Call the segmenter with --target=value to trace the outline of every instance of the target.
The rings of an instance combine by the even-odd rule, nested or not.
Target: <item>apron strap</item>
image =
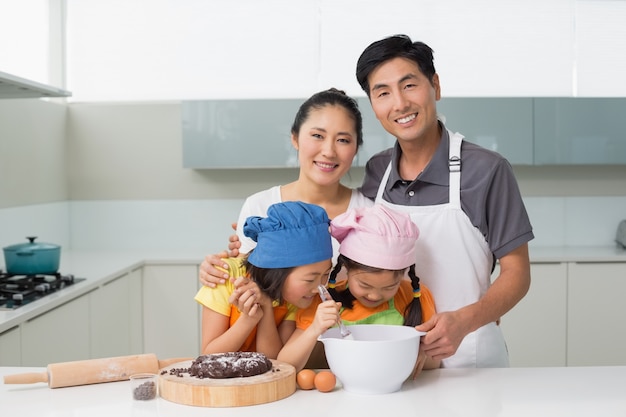
[[[450,173],[449,178],[449,204],[457,208],[461,208],[460,199],[460,187],[461,165],[461,144],[464,136],[458,133],[453,133],[449,131],[449,169]],[[375,202],[379,202],[382,201],[383,194],[392,168],[392,161],[390,161],[381,180],[381,182],[377,191]]]
[[[392,162],[390,161],[378,187],[375,203],[380,203],[382,200],[383,195],[385,187],[389,178],[392,167]]]
[[[454,207],[459,208],[461,207],[460,200],[460,188],[461,166],[461,144],[464,137],[462,134],[449,132],[449,159],[448,163],[449,167],[449,204]]]

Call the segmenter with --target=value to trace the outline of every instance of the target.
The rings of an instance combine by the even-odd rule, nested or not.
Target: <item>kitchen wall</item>
[[[626,84],[622,82],[626,61],[617,52],[626,49],[626,2],[611,0],[385,0],[301,0],[296,2],[287,0],[180,0],[176,1],[134,0],[66,0],[68,13],[67,57],[68,89],[74,92],[72,101],[109,101],[182,99],[299,98],[332,86],[340,87],[353,96],[364,95],[354,77],[355,64],[361,51],[372,41],[397,33],[404,33],[433,47],[444,97],[618,97],[626,95]]]
[[[42,239],[76,249],[132,249],[141,248],[202,249],[210,253],[224,248],[241,204],[247,195],[270,186],[295,180],[298,169],[191,170],[182,168],[182,145],[179,102],[109,103],[74,103],[67,107],[42,100],[0,100],[0,245],[24,241],[25,235],[36,235]],[[626,166],[514,166],[515,171],[537,235],[533,245],[548,246],[611,246],[618,221],[626,217]],[[359,186],[363,176],[363,168],[353,168],[345,182],[348,186]],[[67,139],[62,132],[63,122],[67,123]]]
[[[29,99],[0,99],[0,208],[5,207],[19,206],[67,200],[69,196],[67,178],[67,162],[66,120],[67,108],[63,103]]]
[[[68,247],[70,241],[68,166],[66,127],[67,108],[63,102],[31,99],[8,99],[0,101],[0,243],[2,247],[13,243],[26,242],[25,236],[37,236]]]
[[[624,50],[626,3],[609,0],[525,0],[513,1],[481,0],[480,6],[460,0],[393,0],[384,11],[378,1],[318,0],[296,2],[272,0],[154,2],[150,1],[49,0],[53,10],[67,9],[67,46],[52,47],[55,72],[67,53],[67,88],[75,93],[68,103],[51,100],[0,100],[0,246],[21,241],[27,234],[77,249],[144,248],[202,248],[209,252],[223,248],[244,197],[253,192],[297,178],[297,169],[195,170],[183,169],[179,100],[217,98],[274,98],[303,97],[333,84],[353,95],[362,94],[354,80],[353,69],[358,54],[371,40],[402,31],[433,46],[445,97],[625,96],[623,77],[626,61],[613,51]],[[514,166],[537,236],[534,245],[611,245],[617,223],[626,216],[626,166]],[[0,46],[0,63],[28,54]],[[345,184],[358,187],[363,176],[363,168],[354,168]]]
[[[73,210],[82,216],[71,215],[73,224],[87,226],[110,216],[110,221],[101,224],[99,234],[73,234],[72,243],[81,246],[112,244],[116,236],[133,231],[136,236],[121,245],[132,245],[137,238],[145,244],[205,245],[222,249],[230,232],[228,225],[236,219],[239,206],[247,195],[273,185],[289,182],[296,178],[298,169],[191,170],[182,168],[182,143],[180,123],[180,104],[176,102],[163,103],[71,104],[69,108],[70,167],[69,178]],[[626,218],[626,166],[555,166],[549,167],[517,166],[516,174],[537,233],[536,245],[611,245],[619,219]],[[363,168],[353,168],[345,183],[355,187],[361,184]],[[164,230],[164,236],[158,237],[158,229]],[[142,229],[148,238],[139,238]],[[119,228],[115,234],[115,223]]]

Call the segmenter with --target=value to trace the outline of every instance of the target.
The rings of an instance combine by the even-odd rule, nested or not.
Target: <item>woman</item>
[[[291,128],[291,141],[298,154],[300,168],[298,180],[288,184],[273,187],[255,194],[247,198],[241,210],[237,226],[237,236],[231,239],[240,241],[240,247],[233,250],[231,256],[248,253],[256,244],[243,235],[242,228],[245,219],[250,216],[265,216],[269,206],[275,203],[289,201],[300,201],[321,206],[331,219],[351,208],[370,206],[374,203],[365,197],[358,191],[342,185],[340,181],[350,168],[358,149],[363,144],[362,125],[362,117],[356,102],[342,91],[333,88],[314,94],[301,105]],[[229,278],[229,274],[219,270],[216,266],[227,270],[229,266],[220,259],[228,257],[229,253],[223,252],[219,254],[207,256],[201,265],[199,275],[202,285],[213,287],[217,284],[223,283]],[[334,260],[338,252],[338,243],[333,241]]]

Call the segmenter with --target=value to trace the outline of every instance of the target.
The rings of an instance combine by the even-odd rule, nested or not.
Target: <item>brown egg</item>
[[[328,392],[332,391],[335,387],[336,383],[336,377],[332,372],[324,370],[317,373],[314,380],[314,384],[316,389],[321,392]]]
[[[297,373],[296,378],[296,382],[300,389],[305,390],[310,390],[316,387],[314,382],[316,375],[315,371],[308,369],[304,369]]]

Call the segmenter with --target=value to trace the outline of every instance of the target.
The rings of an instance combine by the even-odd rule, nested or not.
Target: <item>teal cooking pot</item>
[[[60,253],[61,247],[55,244],[35,242],[36,237],[27,237],[29,242],[11,245],[3,248],[5,260],[6,272],[13,275],[55,274],[58,270],[60,261]]]

